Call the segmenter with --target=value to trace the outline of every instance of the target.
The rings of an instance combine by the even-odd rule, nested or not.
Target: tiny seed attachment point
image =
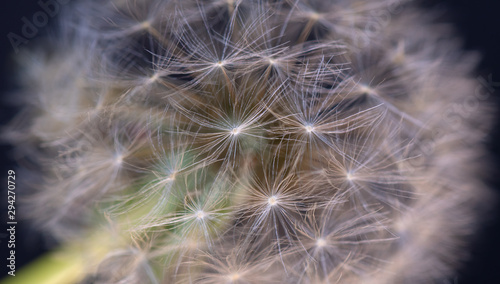
[[[320,248],[326,246],[326,242],[323,238],[319,238],[318,240],[317,238],[316,245],[316,246]]]
[[[271,206],[273,206],[277,204],[278,202],[276,197],[275,196],[271,196],[268,200],[268,204]]]

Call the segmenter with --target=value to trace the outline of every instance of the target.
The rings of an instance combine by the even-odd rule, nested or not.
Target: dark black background
[[[500,2],[495,0],[423,0],[422,5],[439,9],[444,12],[442,19],[453,22],[464,41],[465,49],[480,51],[483,57],[477,74],[486,78],[490,75],[493,81],[500,82]],[[500,283],[500,210],[493,209],[487,216],[488,220],[476,234],[476,238],[471,253],[471,258],[453,279],[443,280],[443,284],[453,284]],[[34,13],[41,10],[36,0],[13,0],[4,2],[0,14],[0,88],[0,99],[5,99],[4,94],[15,88],[13,71],[11,58],[14,51],[7,37],[8,32],[13,32],[21,36],[22,16],[31,19]],[[34,258],[46,249],[46,242],[25,223],[20,222],[17,228],[16,251],[17,264],[18,268]],[[500,124],[497,123],[487,142],[490,152],[490,156],[495,163],[487,181],[495,191],[500,193],[500,147]],[[0,144],[0,178],[3,184],[7,170],[15,168],[12,158],[10,145]],[[1,225],[0,238],[1,265],[4,266],[7,255],[5,251],[7,243],[4,225],[6,202],[2,195],[0,208]],[[18,109],[1,101],[0,106],[0,127],[10,120]],[[41,28],[37,36],[25,45],[29,47],[36,44],[36,39],[44,36],[50,29],[50,25],[56,22],[51,18],[48,27]],[[500,91],[498,86],[490,103],[495,104],[495,108],[500,110]],[[6,274],[2,273],[1,278]],[[3,196],[5,193],[1,190]]]

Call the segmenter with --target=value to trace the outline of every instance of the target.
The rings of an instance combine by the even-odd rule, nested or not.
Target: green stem
[[[89,236],[83,241],[75,242],[66,244],[40,257],[18,271],[15,271],[15,276],[7,275],[0,283],[3,284],[73,284],[78,283],[83,280],[85,276],[95,268],[90,265],[92,263],[98,263],[106,256],[113,246],[105,235],[97,233]],[[114,240],[115,244],[119,244],[119,240]]]
[[[3,284],[74,284],[82,280],[84,276],[84,259],[80,251],[74,248],[68,247],[61,247],[42,256],[18,271],[15,272],[15,276],[8,275],[0,282]]]

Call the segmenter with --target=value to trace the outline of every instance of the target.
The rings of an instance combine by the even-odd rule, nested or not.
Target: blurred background
[[[464,49],[479,51],[482,55],[482,59],[478,69],[478,85],[482,78],[488,85],[491,98],[489,102],[496,110],[500,110],[500,2],[493,0],[432,0],[410,1],[435,10],[441,22],[453,22],[459,35],[464,39]],[[484,223],[476,233],[470,253],[470,258],[456,275],[449,279],[443,279],[443,284],[471,284],[481,283],[488,284],[500,283],[500,203],[496,205],[485,217]],[[6,124],[14,115],[19,110],[7,100],[5,94],[15,90],[16,84],[12,57],[16,52],[8,37],[9,32],[22,36],[23,17],[31,19],[35,13],[41,10],[37,0],[17,0],[15,1],[6,1],[0,13],[0,127]],[[54,245],[53,241],[42,237],[25,222],[19,221],[16,231],[16,271]],[[485,181],[496,192],[500,194],[500,116],[497,115],[495,126],[486,143],[489,150],[489,155],[493,164],[490,172],[486,173]],[[0,279],[6,274],[7,238],[5,221],[7,204],[5,190],[0,188],[0,263],[2,273]],[[15,169],[11,146],[0,143],[0,184],[6,184],[6,174],[9,169]],[[36,41],[50,33],[51,25],[56,24],[56,18],[49,17],[47,25],[38,29],[32,39],[19,45],[22,47],[32,47],[36,45]],[[22,180],[22,175],[16,177]],[[44,0],[39,2],[48,2]]]

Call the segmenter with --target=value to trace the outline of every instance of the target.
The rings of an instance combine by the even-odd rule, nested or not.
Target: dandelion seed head
[[[474,173],[481,172],[478,150],[489,126],[480,101],[455,128],[442,116],[447,107],[467,100],[475,87],[472,72],[476,59],[458,50],[457,41],[442,23],[432,23],[425,13],[410,6],[388,17],[383,29],[367,29],[376,16],[389,12],[396,0],[224,0],[148,1],[126,0],[88,1],[78,0],[61,21],[61,40],[39,41],[47,46],[20,55],[26,107],[5,134],[22,157],[36,164],[27,173],[35,175],[26,182],[43,181],[32,196],[29,212],[62,242],[71,244],[108,226],[124,240],[122,245],[144,253],[119,252],[121,260],[93,259],[92,267],[112,263],[95,276],[104,283],[189,283],[212,284],[237,282],[254,283],[433,283],[452,272],[463,242],[476,222],[474,208],[483,201]],[[432,155],[422,155],[421,149],[425,141],[432,141]],[[110,232],[105,233],[106,239],[117,239]]]

